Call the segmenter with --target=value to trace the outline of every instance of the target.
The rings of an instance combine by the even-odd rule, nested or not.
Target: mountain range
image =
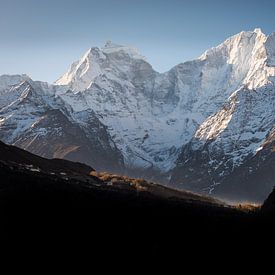
[[[167,185],[234,200],[263,201],[272,190],[275,182],[275,146],[275,33],[267,36],[259,28],[253,31],[242,32],[228,39],[223,43],[207,51],[197,59],[179,64],[164,74],[157,72],[135,48],[115,44],[109,41],[102,48],[94,47],[88,50],[82,58],[71,65],[68,71],[53,84],[32,80],[28,75],[0,75],[0,139],[6,143],[17,146],[46,158],[61,158],[85,163],[100,171],[107,171],[152,179]]]

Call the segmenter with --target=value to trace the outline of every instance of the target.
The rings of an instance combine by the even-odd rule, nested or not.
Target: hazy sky
[[[207,49],[222,42],[228,37],[243,30],[253,30],[257,27],[261,27],[264,32],[268,34],[275,31],[275,1],[271,0],[162,0],[101,0],[97,1],[89,0],[0,0],[0,74],[28,73],[33,79],[52,82],[67,70],[70,64],[81,56],[90,46],[103,46],[106,40],[111,40],[116,43],[136,46],[157,71],[166,71],[178,63],[195,58]]]

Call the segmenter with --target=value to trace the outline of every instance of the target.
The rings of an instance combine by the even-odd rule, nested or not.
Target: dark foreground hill
[[[48,255],[82,255],[92,260],[94,256],[101,257],[114,257],[123,260],[131,258],[143,262],[170,258],[177,259],[187,263],[189,258],[203,259],[223,256],[228,250],[234,249],[234,256],[259,251],[264,251],[267,244],[271,246],[274,242],[274,213],[270,211],[248,210],[227,206],[218,201],[190,193],[173,190],[142,180],[137,180],[105,173],[97,174],[92,168],[82,164],[65,161],[44,159],[33,155],[17,148],[0,143],[0,186],[1,242],[6,244],[17,254],[28,256],[31,250],[38,257],[47,251]],[[210,255],[210,249],[214,250],[216,254]]]

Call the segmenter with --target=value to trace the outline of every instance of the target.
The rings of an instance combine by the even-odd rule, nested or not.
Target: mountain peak
[[[103,49],[110,48],[120,48],[124,46],[117,44],[114,43],[110,40],[106,41],[106,42],[103,48]]]
[[[263,34],[262,29],[260,28],[255,28],[253,32],[259,34]]]
[[[126,46],[114,43],[110,40],[109,40],[104,44],[106,45],[102,48],[102,52],[106,54],[110,54],[118,52],[121,52],[127,55],[131,58],[136,59],[146,60],[146,59],[138,50],[138,49],[132,46]]]
[[[68,71],[60,78],[54,84],[61,85],[69,85],[69,89],[70,88],[75,91],[82,91],[90,87],[90,86],[97,77],[106,73],[105,68],[108,65],[110,70],[110,64],[115,64],[115,67],[120,68],[120,70],[124,70],[127,75],[130,67],[135,63],[134,60],[142,60],[146,61],[145,57],[141,55],[137,49],[133,47],[116,44],[109,40],[105,44],[105,46],[101,48],[95,47],[91,47],[84,55],[81,59],[73,63]],[[121,62],[125,64],[125,66],[118,66],[117,63],[121,64]],[[111,62],[108,64],[106,63]]]
[[[10,75],[6,74],[4,75],[0,75],[0,91],[11,88],[12,86],[16,85],[21,82],[26,80],[30,80],[30,78],[29,76],[25,74],[17,75]]]

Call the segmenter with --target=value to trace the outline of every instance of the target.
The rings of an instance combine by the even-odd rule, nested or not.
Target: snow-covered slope
[[[216,113],[236,90],[245,85],[249,89],[260,87],[269,82],[269,76],[274,75],[274,68],[266,66],[266,60],[267,56],[265,44],[268,38],[258,29],[252,32],[243,32],[230,38],[217,47],[209,50],[196,60],[179,64],[166,73],[162,74],[155,72],[142,55],[138,53],[136,49],[108,43],[102,49],[92,48],[78,61],[73,64],[68,72],[55,83],[65,85],[74,91],[60,95],[76,112],[85,110],[92,109],[104,125],[106,125],[116,144],[123,154],[126,164],[130,167],[149,168],[158,169],[165,172],[173,168],[181,148],[185,144],[190,141],[198,126],[209,116]]]
[[[42,112],[59,109],[69,122],[82,129],[84,136],[101,146],[97,147],[114,153],[113,161],[124,162],[127,173],[147,171],[147,176],[152,174],[172,176],[171,184],[177,184],[191,189],[213,191],[221,182],[220,178],[227,176],[259,151],[274,123],[275,35],[266,36],[259,28],[252,31],[242,32],[228,39],[223,43],[207,51],[197,59],[180,64],[165,73],[157,73],[136,48],[114,44],[110,41],[102,48],[92,47],[82,58],[71,65],[70,69],[52,85],[25,79],[14,81],[0,78],[0,116],[1,138],[6,142],[15,143],[15,134],[19,140],[27,132],[29,137],[42,132],[42,124],[38,123],[32,128],[33,123],[43,114],[37,115],[34,109],[24,122],[19,118],[27,103],[21,103],[23,90],[27,93],[26,83],[31,83],[32,90],[40,96],[27,100],[28,104],[33,101]],[[61,115],[51,113],[48,124],[53,123],[53,116],[57,115],[61,119],[57,124],[62,128]],[[6,125],[14,125],[8,131]],[[41,97],[43,102],[35,102]],[[81,142],[74,140],[74,145]]]
[[[234,65],[238,76],[242,75],[242,80],[237,87],[237,90],[233,89],[229,97],[218,111],[211,114],[200,126],[195,133],[192,139],[188,144],[184,145],[178,160],[177,165],[172,174],[171,182],[176,183],[183,187],[199,191],[206,191],[210,193],[215,193],[218,185],[219,190],[223,184],[234,171],[243,165],[261,151],[268,135],[275,123],[275,88],[274,83],[275,69],[273,64],[274,48],[274,35],[267,37],[257,28],[253,33],[242,33],[234,37],[234,42],[239,41],[229,47],[235,55],[229,59]],[[246,52],[244,50],[245,46],[251,44],[243,42],[248,40],[254,42],[248,48]],[[251,173],[257,167],[250,167]],[[232,38],[225,42],[226,45]],[[243,37],[245,40],[241,42]]]
[[[41,82],[35,82],[29,79],[13,86],[3,94],[1,95],[0,100],[5,106],[0,109],[0,139],[10,144],[15,145],[44,157],[51,158],[65,158],[71,160],[88,163],[100,170],[104,170],[113,168],[113,171],[121,171],[123,168],[123,158],[113,142],[104,125],[102,125],[92,112],[86,113],[84,124],[78,124],[72,116],[71,108],[59,97],[55,95],[63,91],[60,87]],[[90,133],[85,133],[88,128]]]

